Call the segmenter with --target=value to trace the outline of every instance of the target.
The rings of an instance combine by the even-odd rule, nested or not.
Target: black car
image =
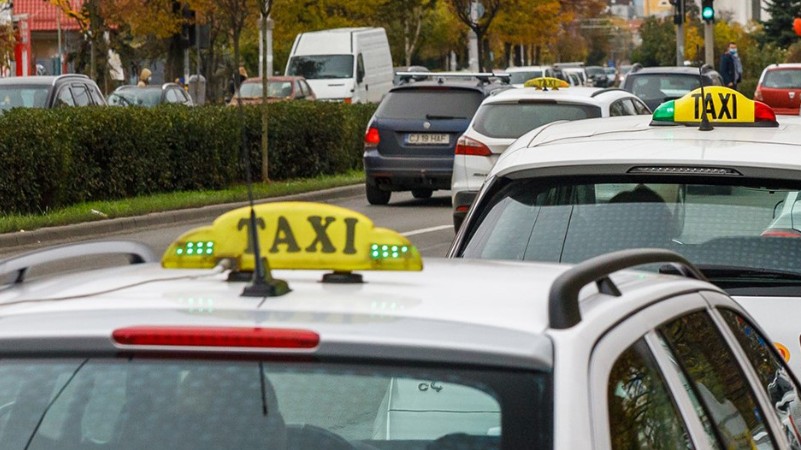
[[[64,106],[83,106],[106,105],[105,100],[97,84],[91,79],[85,75],[77,74],[66,74],[57,76],[29,76],[0,78],[0,113],[17,107],[34,108],[50,108]]]
[[[651,67],[643,68],[635,65],[626,77],[622,88],[637,95],[647,104],[650,109],[654,110],[663,102],[679,98],[701,86],[702,81],[704,86],[722,86],[722,79],[720,74],[707,65],[700,67],[673,66],[669,67]]]
[[[177,104],[189,106],[193,106],[193,101],[185,89],[176,83],[165,83],[161,85],[138,86],[132,85],[119,86],[108,98],[108,104],[115,106],[137,106],[152,107],[164,104]]]
[[[365,134],[364,164],[366,175],[366,193],[369,204],[388,204],[392,191],[411,191],[414,198],[429,198],[435,190],[450,189],[455,147],[458,138],[466,129],[477,109],[485,97],[498,90],[510,88],[507,77],[502,81],[487,74],[454,74],[432,73],[432,79],[423,81],[405,80],[386,94],[370,121]]]
[[[600,66],[589,66],[585,67],[585,73],[587,73],[589,81],[591,82],[594,87],[601,87],[603,88],[608,87],[612,84],[609,79],[607,74],[604,68]]]

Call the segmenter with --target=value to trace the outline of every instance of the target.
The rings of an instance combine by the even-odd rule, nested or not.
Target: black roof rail
[[[594,92],[589,96],[592,97],[597,97],[595,96],[605,93],[618,91],[629,92],[619,87],[607,87]]]
[[[609,277],[611,273],[645,264],[660,263],[669,263],[680,274],[690,278],[707,281],[706,277],[690,262],[678,253],[663,249],[651,248],[649,249],[628,249],[602,255],[583,261],[559,276],[552,284],[549,295],[549,317],[550,327],[556,329],[568,329],[579,323],[581,319],[578,296],[582,288],[588,284],[595,282],[598,287],[599,292],[619,297],[621,293]]]
[[[491,83],[494,79],[506,84],[510,83],[511,75],[507,73],[481,72],[395,72],[401,84],[407,83],[413,80],[418,81],[429,79],[436,80],[441,83],[446,78],[475,78],[485,84]]]
[[[75,258],[98,255],[111,255],[116,254],[127,255],[131,264],[154,262],[158,260],[151,248],[144,244],[133,241],[90,241],[63,245],[30,252],[0,260],[0,276],[2,276],[16,272],[17,275],[13,283],[20,283],[24,281],[25,274],[29,268],[57,261]]]

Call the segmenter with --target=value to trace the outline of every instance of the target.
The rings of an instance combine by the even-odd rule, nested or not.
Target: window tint
[[[473,371],[459,368],[421,369],[378,366],[238,361],[131,359],[46,360],[4,359],[0,362],[0,448],[39,450],[66,448],[122,450],[161,449],[181,450],[224,449],[244,450],[374,448],[379,449],[466,448],[501,448],[501,436],[513,448],[549,448],[552,406],[547,374],[528,372]]]
[[[651,353],[643,340],[639,340],[622,354],[615,364],[610,375],[607,395],[608,399],[612,448],[629,450],[642,449],[684,449],[695,448],[690,441],[679,413]]]
[[[581,104],[559,103],[552,101],[544,101],[542,102],[524,102],[505,104],[484,104],[476,113],[476,117],[473,123],[475,130],[484,135],[497,138],[517,138],[531,130],[545,124],[560,120],[574,120],[601,117],[601,109],[597,106]]]
[[[376,117],[396,119],[412,119],[425,120],[427,115],[454,118],[471,119],[481,103],[484,97],[481,92],[473,90],[443,88],[445,89],[404,89],[391,92],[387,94],[380,104],[376,112]]]
[[[776,448],[763,421],[764,415],[758,405],[753,391],[730,349],[709,316],[702,311],[681,317],[658,328],[667,343],[675,359],[682,369],[713,423],[716,434],[722,448],[750,450],[757,448]]]
[[[728,309],[720,309],[720,313],[731,329],[737,340],[753,364],[764,391],[774,406],[776,412],[785,428],[785,433],[793,448],[801,448],[801,432],[798,427],[801,426],[801,408],[798,397],[799,388],[772,347],[772,343],[758,332],[751,324],[736,312]]]
[[[82,84],[74,84],[70,86],[71,91],[72,90],[76,106],[87,106],[91,104],[90,96],[86,86]]]

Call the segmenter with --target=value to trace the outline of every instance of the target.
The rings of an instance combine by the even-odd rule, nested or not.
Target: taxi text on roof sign
[[[331,205],[307,202],[280,202],[254,205],[260,254],[267,258],[271,269],[314,269],[350,272],[356,270],[422,270],[422,262],[419,252],[405,237],[390,229],[376,227],[368,217],[351,210]],[[164,268],[212,268],[222,259],[232,259],[238,271],[254,271],[255,261],[249,229],[251,207],[243,207],[221,215],[211,225],[190,230],[182,235],[169,246],[162,258]]]
[[[688,124],[697,125],[701,123],[704,111],[710,124],[726,126],[778,126],[774,112],[770,107],[763,103],[749,99],[735,90],[726,87],[716,86],[704,87],[703,89],[699,88],[678,99],[665,102],[656,109],[652,117],[654,125],[665,124]]]
[[[557,78],[549,77],[539,77],[528,80],[524,83],[524,87],[533,87],[542,90],[552,89],[557,90],[560,88],[568,88],[570,85],[565,81]]]

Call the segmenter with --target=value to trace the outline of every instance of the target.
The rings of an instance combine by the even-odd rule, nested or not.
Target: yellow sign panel
[[[252,271],[255,265],[251,223],[255,222],[260,255],[268,260],[270,269],[316,269],[340,271],[369,270],[422,270],[422,261],[418,251],[405,237],[390,229],[376,227],[368,217],[351,210],[331,205],[307,202],[279,202],[254,205],[255,221],[251,221],[251,207],[244,207],[231,211],[217,218],[212,225],[188,231],[171,244],[162,257],[162,265],[166,268],[212,268],[222,259],[232,260],[239,271]]]
[[[557,78],[549,77],[540,77],[527,80],[524,84],[524,87],[533,87],[539,89],[552,89],[556,90],[560,88],[567,88],[571,85],[565,81]]]
[[[703,88],[705,101],[702,102],[701,87],[675,101],[675,111],[674,122],[681,123],[700,123],[705,108],[707,118],[710,123],[753,123],[755,119],[754,111],[755,109],[754,102],[738,92],[730,88],[718,86],[712,86]]]

